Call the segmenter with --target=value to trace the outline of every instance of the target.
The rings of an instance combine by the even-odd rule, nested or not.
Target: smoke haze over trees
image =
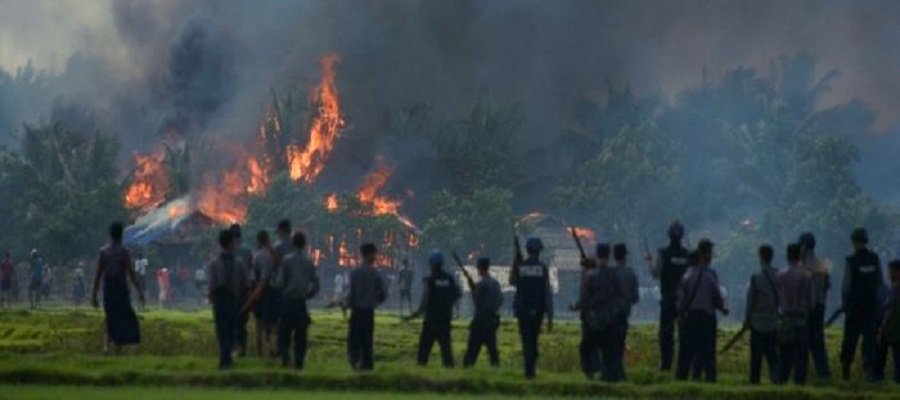
[[[487,251],[506,254],[508,244],[496,238],[465,237],[485,234],[484,221],[507,221],[509,215],[541,210],[593,228],[610,240],[661,242],[663,228],[672,217],[686,220],[694,239],[702,232],[727,245],[720,248],[727,261],[742,266],[729,279],[741,281],[752,264],[753,246],[767,240],[780,248],[803,230],[814,230],[833,259],[848,250],[847,235],[856,224],[870,227],[881,251],[894,256],[896,211],[900,205],[900,111],[899,3],[887,1],[602,2],[352,1],[99,1],[86,4],[0,0],[0,142],[6,146],[5,157],[17,166],[32,163],[27,146],[35,132],[71,132],[87,143],[111,137],[123,150],[103,165],[114,170],[97,187],[122,179],[131,167],[130,153],[147,151],[175,130],[190,141],[243,139],[253,136],[274,97],[285,109],[285,120],[305,127],[303,101],[319,75],[318,57],[331,52],[342,55],[336,72],[346,124],[318,187],[326,191],[354,190],[381,154],[395,169],[386,189],[435,241],[473,247],[488,242]],[[271,204],[252,204],[249,217],[272,220],[282,203],[306,214],[315,205],[288,201],[307,192],[282,180],[271,188]],[[13,197],[34,180],[0,171],[0,190]],[[9,225],[24,204],[3,201],[0,224]],[[67,219],[73,225],[97,224],[97,220]],[[99,238],[91,238],[84,252],[93,252]],[[471,219],[472,207],[491,215]],[[14,246],[7,238],[0,238],[0,246]]]

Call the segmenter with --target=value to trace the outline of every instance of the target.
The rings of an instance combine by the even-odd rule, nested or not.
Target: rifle
[[[586,254],[582,244],[580,238],[577,234],[575,227],[570,227],[570,232],[573,239],[579,251],[582,262],[588,258]]]
[[[824,326],[827,328],[831,326],[844,312],[845,314],[845,310],[844,308],[840,308],[836,310],[835,310],[833,314],[829,317]]]
[[[452,256],[457,263],[462,272],[466,279],[469,285],[470,289],[474,289],[475,283],[473,279],[465,268],[462,261],[455,251],[452,251]]]
[[[734,335],[720,351],[719,354],[723,354],[732,348],[743,336],[749,329],[749,324],[744,324],[740,330]]]
[[[511,285],[516,285],[518,280],[519,266],[524,260],[518,235],[514,235],[514,257],[509,276],[509,281]]]

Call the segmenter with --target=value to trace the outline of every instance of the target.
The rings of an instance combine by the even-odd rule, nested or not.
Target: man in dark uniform
[[[241,291],[246,285],[245,267],[241,265],[241,261],[235,254],[235,247],[231,230],[226,229],[219,233],[219,244],[221,248],[221,254],[209,266],[210,279],[209,290],[209,299],[213,306],[216,334],[219,346],[219,369],[229,369],[233,363],[231,355],[234,345],[235,335],[238,331],[240,308],[239,302]]]
[[[588,304],[590,292],[588,286],[591,276],[595,274],[598,268],[607,266],[611,248],[605,243],[596,243],[596,258],[585,258],[581,260],[582,271],[578,301],[569,306],[570,311],[578,311],[581,324],[581,340],[579,346],[579,352],[582,371],[588,379],[593,379],[595,374],[600,368],[600,349],[599,334],[592,323],[588,318],[591,312]]]
[[[848,380],[856,349],[861,335],[863,348],[862,354],[863,366],[867,379],[873,379],[873,370],[875,359],[875,341],[877,301],[877,294],[880,287],[884,285],[881,265],[879,256],[867,248],[868,238],[866,230],[862,228],[856,228],[850,237],[856,252],[846,258],[846,264],[844,272],[842,292],[843,307],[846,313],[841,357],[843,379]]]
[[[235,248],[235,255],[246,269],[245,274],[248,278],[240,296],[239,304],[245,304],[250,293],[253,283],[250,277],[252,277],[253,259],[253,254],[251,250],[243,245],[242,236],[242,230],[240,224],[232,224],[230,228],[234,242]],[[249,320],[249,313],[241,313],[239,323],[239,327],[236,336],[236,346],[240,357],[246,356],[248,337],[247,328],[247,324]]]
[[[480,280],[471,288],[471,292],[474,308],[474,315],[470,324],[470,330],[467,349],[464,359],[464,367],[471,367],[476,361],[482,345],[487,347],[491,366],[499,367],[499,357],[496,334],[500,321],[499,310],[502,306],[503,300],[500,284],[491,276],[489,271],[491,262],[489,258],[483,257],[477,260],[477,267]]]
[[[451,343],[451,322],[453,315],[453,307],[462,294],[454,277],[443,270],[444,258],[440,251],[435,251],[429,256],[430,275],[423,280],[423,290],[421,302],[417,310],[404,319],[408,321],[424,315],[424,319],[420,336],[417,361],[420,366],[426,366],[435,340],[439,343],[443,366],[449,368],[454,366],[454,361]]]
[[[412,312],[412,285],[414,277],[414,273],[408,259],[403,259],[402,266],[398,274],[398,281],[400,300],[400,312],[402,316],[404,303],[405,302],[409,311]]]
[[[661,366],[662,371],[671,370],[674,356],[675,328],[678,313],[676,305],[677,292],[683,276],[688,267],[688,250],[682,244],[682,239],[684,235],[684,228],[680,222],[673,220],[668,229],[669,245],[660,249],[654,265],[651,255],[647,254],[647,260],[651,267],[651,275],[660,282],[660,289],[661,295],[658,340],[660,348]]]
[[[284,367],[289,365],[289,349],[294,345],[294,367],[299,370],[303,369],[306,354],[307,342],[307,332],[310,322],[306,302],[317,294],[320,288],[320,280],[315,266],[308,256],[306,249],[306,236],[301,232],[294,232],[292,238],[293,251],[284,258],[273,286],[281,289],[283,300],[278,332],[278,346]]]
[[[527,258],[520,263],[514,263],[510,276],[510,284],[516,287],[514,302],[514,312],[517,319],[522,345],[526,379],[534,379],[536,363],[539,356],[538,347],[539,334],[544,315],[547,315],[547,330],[552,331],[553,311],[553,301],[549,275],[549,267],[540,260],[540,254],[543,249],[543,244],[539,238],[533,237],[526,241]]]
[[[348,357],[352,368],[357,371],[373,370],[374,309],[386,300],[387,294],[384,279],[375,266],[378,251],[375,245],[371,243],[365,243],[360,247],[361,259],[361,264],[350,273],[350,284],[344,306],[351,310],[348,335]]]
[[[813,277],[801,264],[801,246],[797,244],[792,244],[787,247],[787,256],[788,266],[777,273],[775,280],[778,293],[780,314],[779,331],[779,383],[787,383],[793,375],[794,384],[805,385],[809,352],[809,342],[808,321],[811,310],[815,307],[816,299]]]
[[[639,302],[640,298],[638,281],[633,269],[628,265],[627,260],[628,251],[627,246],[623,243],[618,243],[613,248],[613,257],[616,265],[611,269],[615,274],[618,281],[621,292],[621,307],[617,317],[614,332],[615,340],[614,353],[614,359],[609,362],[615,366],[615,371],[612,375],[613,381],[621,381],[626,379],[624,364],[624,359],[626,348],[626,342],[629,325],[629,321],[633,306]]]
[[[682,316],[679,355],[676,378],[680,380],[686,379],[690,369],[694,370],[693,379],[698,380],[704,372],[706,381],[715,382],[717,378],[716,361],[717,310],[727,315],[728,311],[725,307],[717,276],[710,266],[713,258],[713,243],[705,238],[699,242],[696,257],[696,265],[692,265],[685,274],[679,287],[677,300],[678,312]]]

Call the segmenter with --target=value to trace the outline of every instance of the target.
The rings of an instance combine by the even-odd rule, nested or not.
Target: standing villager
[[[73,274],[72,285],[73,293],[73,301],[76,306],[80,306],[84,300],[86,293],[86,285],[83,264],[79,262]],[[140,286],[138,286],[138,290],[140,290]]]
[[[578,301],[569,306],[569,310],[579,312],[579,319],[581,323],[581,340],[579,346],[579,354],[582,371],[587,379],[593,379],[596,372],[600,371],[600,334],[589,322],[587,318],[591,312],[588,301],[590,292],[588,286],[591,276],[595,274],[599,265],[606,267],[610,253],[609,245],[605,243],[597,243],[594,258],[583,258],[580,263],[582,267]]]
[[[122,237],[124,228],[121,223],[115,222],[109,228],[110,243],[100,249],[93,284],[91,302],[94,307],[98,307],[98,292],[100,288],[102,278],[103,298],[103,305],[105,316],[105,352],[111,342],[118,352],[122,346],[140,343],[140,333],[138,319],[132,307],[128,286],[129,279],[137,291],[141,304],[145,301],[144,294],[140,289],[129,252],[122,244]]]
[[[851,368],[860,337],[862,336],[862,351],[863,367],[867,379],[873,380],[873,368],[875,360],[875,320],[877,308],[877,291],[883,284],[883,278],[880,259],[878,255],[867,248],[868,238],[866,230],[862,228],[857,228],[852,232],[851,239],[855,252],[846,258],[842,290],[843,308],[846,313],[841,355],[842,371],[843,380],[848,380]]]
[[[283,260],[292,250],[291,239],[292,225],[290,220],[284,219],[278,222],[276,229],[276,242],[272,245],[273,253],[273,272],[270,278],[274,279],[277,275]],[[282,294],[280,289],[274,287],[270,284],[266,290],[263,299],[263,313],[265,326],[273,331],[277,328],[282,302]],[[273,352],[274,356],[278,352]]]
[[[882,331],[881,327],[884,326],[889,306],[891,293],[891,267],[889,263],[887,272],[889,278],[887,283],[880,287],[877,294],[877,302],[878,306],[876,314],[876,342],[877,348],[875,352],[875,360],[873,368],[873,380],[877,382],[883,381],[885,377],[885,371],[889,350],[890,350],[881,336]]]
[[[775,270],[772,265],[774,254],[773,248],[769,245],[761,245],[758,250],[760,271],[752,275],[747,293],[744,325],[750,329],[750,373],[749,380],[751,384],[759,384],[764,357],[767,364],[770,382],[775,383],[779,381],[777,337],[779,298],[775,282]]]
[[[149,261],[146,257],[142,251],[137,251],[135,263],[135,269],[138,280],[139,286],[141,292],[146,294],[147,292],[146,276],[147,272],[147,268],[149,265]],[[140,306],[142,311],[145,309],[145,305],[143,302]]]
[[[161,267],[156,273],[158,288],[158,304],[160,309],[163,309],[172,299],[172,294],[171,275],[167,267]]]
[[[339,265],[335,274],[333,281],[333,290],[331,302],[328,307],[342,304],[347,289],[349,285],[349,276],[348,272],[344,267]],[[347,309],[343,307],[340,307],[343,318],[346,320],[347,314]]]
[[[408,259],[404,259],[398,275],[398,281],[400,301],[400,314],[403,315],[403,308],[405,303],[409,312],[412,312],[412,286],[414,277],[414,273]]]
[[[216,333],[219,346],[219,368],[223,370],[231,368],[232,364],[232,352],[234,347],[239,326],[241,293],[246,284],[246,268],[242,264],[242,260],[235,253],[236,249],[232,230],[227,229],[220,231],[218,240],[221,248],[221,254],[209,265],[209,299],[213,306]]]
[[[553,296],[550,284],[549,267],[541,261],[540,256],[543,249],[543,244],[539,238],[533,237],[526,240],[526,248],[527,258],[518,265],[514,265],[510,277],[510,284],[516,287],[513,309],[518,322],[519,333],[522,343],[522,349],[526,379],[533,379],[536,374],[536,363],[539,357],[538,349],[540,330],[545,314],[547,318],[547,330],[552,332],[553,316]]]
[[[320,281],[315,266],[306,251],[306,236],[301,232],[294,232],[292,238],[293,251],[285,257],[273,286],[281,290],[283,301],[280,316],[278,339],[278,344],[283,366],[288,366],[290,359],[289,355],[292,342],[294,347],[294,367],[299,370],[303,369],[307,346],[307,331],[311,321],[307,308],[306,302],[317,294],[320,288]]]
[[[716,353],[717,310],[728,316],[728,311],[724,304],[724,300],[716,273],[710,267],[713,257],[713,243],[706,238],[699,242],[696,254],[696,264],[690,266],[683,279],[678,291],[678,310],[681,320],[679,358],[675,377],[680,380],[686,380],[692,367],[695,372],[693,379],[698,380],[704,375],[707,382],[715,382],[717,378],[716,361]]]
[[[274,281],[276,272],[275,265],[276,254],[270,243],[269,233],[265,230],[259,230],[256,236],[257,249],[253,255],[251,276],[252,284],[255,288],[255,295],[259,297],[251,310],[254,317],[256,329],[256,349],[259,356],[264,355],[264,346],[274,352],[272,341],[274,323],[267,315],[267,299],[276,289],[270,287]]]
[[[41,292],[43,284],[44,262],[37,249],[33,249],[31,252],[30,275],[30,280],[28,289],[30,306],[31,309],[36,309],[40,306]]]
[[[14,268],[10,253],[6,251],[3,258],[0,262],[0,306],[7,307],[11,304],[11,297],[14,275]]]
[[[638,281],[635,272],[628,264],[627,259],[628,253],[627,246],[623,243],[617,243],[613,249],[613,256],[615,263],[613,270],[618,280],[622,295],[621,308],[616,319],[614,334],[615,345],[614,358],[610,363],[616,367],[611,377],[613,381],[622,381],[626,379],[624,364],[624,357],[626,349],[626,342],[629,325],[629,321],[633,306],[639,302],[640,298]]]
[[[884,308],[885,308],[884,318],[878,334],[878,340],[880,348],[879,352],[886,360],[889,350],[892,354],[893,358],[894,374],[893,378],[895,383],[900,383],[900,260],[892,260],[889,265],[889,270],[891,285]]]
[[[234,224],[230,226],[235,244],[235,254],[240,260],[241,264],[246,269],[245,274],[248,278],[245,282],[246,287],[242,288],[239,300],[239,304],[245,304],[251,291],[253,288],[251,279],[253,264],[252,266],[253,255],[252,251],[248,248],[244,246],[242,238],[242,227],[238,224]],[[236,346],[240,357],[246,356],[248,339],[247,324],[249,321],[249,313],[241,313],[240,318],[238,331],[236,335]]]
[[[469,336],[467,350],[464,357],[464,367],[470,367],[475,364],[482,346],[486,347],[489,355],[490,365],[494,367],[499,367],[499,354],[497,344],[497,333],[500,323],[499,311],[503,303],[503,296],[499,282],[490,275],[491,260],[486,257],[482,257],[477,260],[476,265],[479,277],[479,281],[470,289],[474,308],[474,315],[470,323]]]
[[[787,258],[788,266],[776,275],[776,282],[779,298],[780,316],[778,332],[779,340],[779,358],[780,364],[779,383],[788,383],[793,373],[793,380],[795,384],[804,384],[806,380],[809,351],[809,336],[808,327],[809,315],[815,306],[816,300],[814,277],[801,264],[802,257],[800,244],[792,244],[787,247]]]
[[[351,367],[357,371],[373,370],[374,365],[373,356],[374,310],[387,299],[387,292],[384,279],[375,266],[378,251],[375,245],[371,243],[365,243],[360,247],[361,261],[360,265],[351,273],[349,290],[344,305],[351,310],[348,335],[348,356]]]
[[[810,232],[806,232],[800,235],[798,242],[801,247],[802,255],[802,265],[812,277],[813,283],[813,289],[816,300],[815,304],[810,313],[810,318],[808,323],[810,352],[818,377],[824,379],[831,378],[831,373],[825,339],[825,317],[827,298],[827,294],[831,287],[831,279],[828,264],[816,255],[816,237]]]
[[[675,333],[676,322],[678,318],[677,303],[677,293],[684,274],[688,267],[688,256],[689,250],[682,245],[682,240],[684,236],[684,227],[679,221],[673,221],[670,225],[667,232],[669,243],[666,247],[658,249],[658,254],[654,264],[652,255],[647,254],[647,260],[651,267],[651,274],[653,278],[659,280],[661,297],[658,339],[660,349],[661,371],[671,371],[674,357]]]
[[[418,365],[423,366],[427,364],[434,342],[438,342],[440,348],[443,366],[448,368],[453,367],[454,363],[451,341],[451,321],[453,317],[453,307],[460,297],[461,293],[454,277],[443,270],[444,260],[443,252],[435,251],[429,256],[430,275],[423,280],[423,290],[421,302],[417,310],[403,320],[407,321],[424,316],[419,342],[417,361]]]

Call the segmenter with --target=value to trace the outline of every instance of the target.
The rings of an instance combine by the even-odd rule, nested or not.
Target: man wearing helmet
[[[660,290],[661,294],[658,339],[660,350],[661,363],[660,367],[662,371],[668,371],[672,369],[675,340],[675,323],[678,316],[677,305],[677,292],[683,276],[688,267],[688,258],[689,250],[682,245],[685,230],[682,224],[676,220],[671,223],[668,229],[669,244],[665,247],[659,249],[655,264],[651,255],[647,254],[647,259],[653,278],[660,281]]]
[[[538,342],[540,330],[544,315],[546,314],[548,331],[552,330],[553,306],[552,291],[550,286],[549,269],[539,258],[544,246],[539,238],[533,237],[526,241],[527,258],[517,265],[513,265],[513,269],[510,275],[510,285],[517,287],[514,299],[514,312],[518,322],[524,360],[525,375],[527,379],[533,379],[535,375],[535,367],[538,356]]]

